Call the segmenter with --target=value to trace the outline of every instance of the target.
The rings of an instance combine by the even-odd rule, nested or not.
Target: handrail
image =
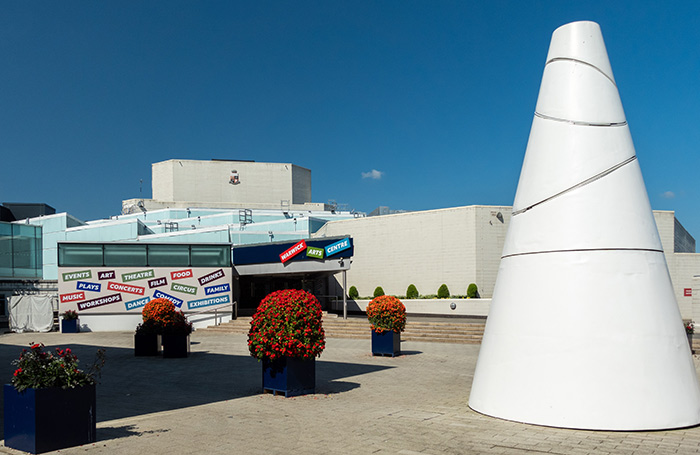
[[[233,301],[232,303],[228,303],[210,306],[211,307],[206,307],[200,310],[197,310],[186,313],[185,316],[188,317],[194,315],[209,313],[214,313],[214,321],[215,325],[219,325],[221,323],[218,318],[218,311],[226,308],[231,307],[233,312],[234,306],[237,306],[237,301]]]

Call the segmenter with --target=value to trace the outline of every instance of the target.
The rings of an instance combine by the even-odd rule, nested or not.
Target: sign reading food
[[[179,280],[193,277],[193,273],[192,269],[185,269],[187,270],[183,270],[175,271],[171,272],[171,279],[174,280]]]

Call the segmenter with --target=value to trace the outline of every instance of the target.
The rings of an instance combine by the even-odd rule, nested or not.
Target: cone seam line
[[[618,127],[627,125],[627,121],[617,122],[598,123],[573,120],[555,117],[551,116],[535,111],[534,115],[545,120],[556,121],[578,126],[605,127]]]
[[[557,250],[553,250],[539,251],[529,252],[515,253],[502,256],[501,259],[519,256],[539,254],[556,253],[583,252],[610,251],[636,251],[649,252],[664,253],[663,250],[642,248],[592,248],[590,249],[577,249]]]
[[[551,63],[559,61],[565,61],[577,63],[588,66],[594,69],[599,72],[608,79],[611,83],[617,87],[615,81],[606,73],[596,66],[588,62],[581,60],[568,57],[555,57],[546,62],[545,67]]]
[[[565,194],[594,182],[610,174],[620,168],[636,160],[637,158],[635,154],[629,158],[621,162],[602,172],[560,192],[524,208],[512,212],[512,216],[518,215],[530,210],[539,205],[548,202]]]

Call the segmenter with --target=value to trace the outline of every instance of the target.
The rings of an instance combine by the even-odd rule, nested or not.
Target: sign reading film
[[[140,313],[143,307],[153,298],[165,298],[172,301],[178,309],[185,311],[204,309],[209,306],[228,304],[232,302],[231,269],[207,267],[170,267],[136,268],[132,267],[72,268],[65,267],[60,270],[58,284],[60,313],[70,309],[84,314],[115,313]]]

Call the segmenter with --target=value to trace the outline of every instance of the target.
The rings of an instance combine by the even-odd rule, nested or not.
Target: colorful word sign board
[[[350,239],[345,237],[345,239],[327,246],[326,245],[325,250],[326,256],[331,256],[347,249],[351,248]]]
[[[58,288],[59,294],[59,313],[71,310],[86,314],[121,314],[140,313],[145,305],[154,298],[165,298],[172,301],[177,307],[187,311],[194,309],[233,302],[231,281],[232,277],[230,268],[194,267],[184,269],[180,267],[156,267],[152,268],[126,267],[78,268],[60,267],[59,272]]]

